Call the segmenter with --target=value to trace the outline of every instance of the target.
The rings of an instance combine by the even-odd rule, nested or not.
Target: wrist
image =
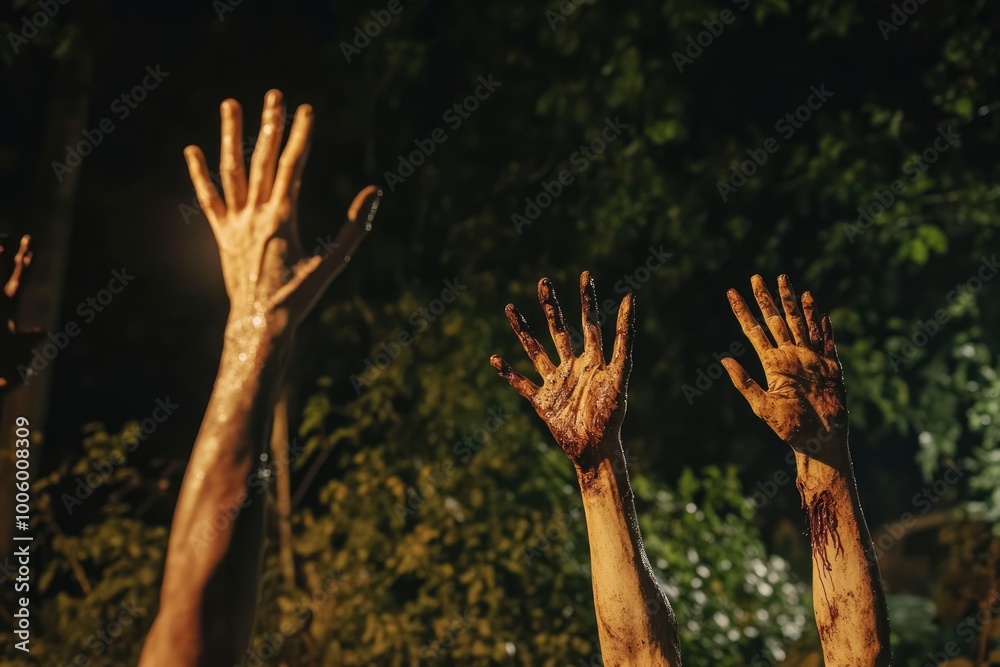
[[[819,456],[827,450],[835,451],[846,450],[848,441],[849,425],[848,419],[844,416],[829,420],[825,420],[821,422],[812,422],[811,426],[804,426],[796,428],[793,434],[782,439],[797,452],[801,452],[813,456]]]
[[[798,450],[794,451],[797,474],[796,483],[804,504],[808,506],[812,504],[816,497],[825,491],[834,491],[849,487],[853,482],[854,476],[853,469],[846,443],[842,447],[825,449],[820,455],[807,454]]]
[[[850,461],[848,441],[848,424],[846,418],[827,425],[823,425],[812,435],[803,434],[784,440],[792,448],[799,474],[824,476],[830,474],[830,470],[844,472],[850,469]]]
[[[581,457],[574,461],[574,466],[581,489],[585,492],[606,481],[621,479],[627,479],[627,464],[620,437],[616,435],[603,439],[594,445],[589,446]]]
[[[239,390],[248,397],[261,391],[271,391],[278,381],[291,345],[294,328],[286,318],[258,312],[242,312],[234,309],[230,314],[224,333],[224,342],[220,367],[220,377],[231,378]]]
[[[226,348],[239,349],[244,352],[253,351],[259,353],[277,352],[289,343],[294,333],[294,326],[286,310],[280,309],[271,311],[260,307],[231,307],[225,330],[224,339]]]

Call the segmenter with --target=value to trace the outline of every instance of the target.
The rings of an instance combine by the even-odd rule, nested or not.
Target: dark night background
[[[650,553],[681,618],[687,664],[744,665],[765,650],[786,664],[814,664],[807,537],[796,491],[784,487],[737,536],[719,533],[710,517],[729,513],[785,465],[786,451],[723,376],[689,404],[683,390],[737,340],[749,350],[740,360],[759,381],[763,375],[724,298],[729,286],[749,295],[749,275],[786,273],[832,316],[850,396],[852,451],[865,514],[874,537],[914,507],[913,496],[961,461],[972,471],[939,497],[918,528],[881,556],[900,664],[916,665],[948,642],[963,619],[996,594],[1000,413],[998,285],[989,281],[969,299],[950,304],[947,293],[969,280],[998,247],[998,13],[990,3],[925,3],[897,30],[882,34],[892,3],[754,2],[584,2],[550,26],[559,4],[412,1],[348,64],[340,47],[386,3],[262,2],[153,4],[71,1],[16,54],[6,36],[39,7],[19,1],[4,10],[0,231],[17,236],[72,225],[60,281],[33,274],[48,299],[62,298],[55,327],[77,320],[83,329],[49,368],[51,388],[23,400],[50,407],[34,468],[53,511],[37,523],[46,550],[33,566],[47,577],[34,594],[43,664],[68,664],[131,591],[155,608],[165,535],[185,462],[215,379],[227,306],[214,238],[197,207],[181,152],[187,144],[201,145],[213,170],[218,161],[219,101],[232,96],[244,106],[244,136],[256,137],[264,92],[279,87],[290,109],[310,102],[318,118],[299,206],[304,247],[337,230],[354,193],[371,182],[387,190],[372,234],[302,328],[297,349],[293,427],[308,449],[293,471],[297,574],[291,582],[277,576],[272,538],[260,632],[287,612],[280,602],[308,597],[325,566],[374,577],[366,590],[342,589],[336,612],[316,611],[309,630],[292,636],[272,664],[424,664],[454,609],[475,609],[482,620],[433,657],[440,664],[577,664],[597,651],[583,522],[566,529],[576,547],[527,565],[522,546],[577,499],[568,466],[543,424],[487,365],[492,352],[527,367],[502,310],[515,302],[540,334],[545,327],[533,293],[540,276],[552,277],[571,321],[580,315],[574,287],[580,270],[591,269],[602,302],[660,246],[673,256],[637,290],[638,328],[624,433]],[[490,446],[403,522],[391,510],[427,472],[453,456],[451,445],[500,403],[513,415]],[[120,433],[166,396],[181,406],[78,511],[69,514],[60,498],[90,463],[123,444]],[[359,396],[349,379],[455,278],[470,288]],[[75,190],[58,196],[51,163],[108,115],[116,126],[74,172]],[[405,182],[389,191],[385,174],[438,126],[449,136]],[[576,180],[520,234],[510,220],[565,168]],[[716,186],[770,136],[781,146],[726,202]],[[629,128],[583,171],[574,171],[569,156],[617,116]],[[491,73],[502,85],[455,130],[441,115]],[[123,267],[136,278],[90,324],[76,309]],[[736,18],[681,72],[672,56],[728,7]],[[142,81],[147,65],[170,73],[123,121],[111,109],[112,101]],[[858,212],[899,178],[907,188],[870,229],[852,239]],[[941,307],[953,318],[893,372],[892,355]],[[914,182],[903,169],[949,126],[961,137]],[[814,85],[834,94],[786,140],[774,123],[806,102]],[[133,663],[143,634],[135,629],[90,664]],[[754,561],[767,565],[771,595],[745,586]],[[715,571],[722,560],[737,566],[704,578],[684,556],[691,548]],[[711,621],[719,612],[740,630],[738,642]],[[695,578],[706,579],[707,601],[690,602]],[[991,647],[1000,633],[996,622],[981,631]],[[64,100],[83,100],[86,115],[74,114]],[[962,657],[977,658],[979,642],[962,646]],[[780,635],[778,626],[797,627],[804,637]],[[94,589],[83,591],[75,559]],[[5,638],[0,654],[20,659]]]

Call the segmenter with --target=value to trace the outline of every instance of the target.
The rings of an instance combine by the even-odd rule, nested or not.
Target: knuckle
[[[223,161],[220,166],[222,174],[230,177],[240,175],[243,171],[243,163],[232,159],[228,159]]]

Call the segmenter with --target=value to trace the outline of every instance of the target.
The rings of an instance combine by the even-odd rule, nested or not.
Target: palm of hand
[[[824,357],[809,348],[795,345],[779,347],[765,352],[761,358],[767,381],[766,403],[760,415],[784,441],[793,441],[799,436],[807,438],[832,430],[833,426],[843,424],[846,413],[846,397],[843,389],[842,370],[837,360]]]
[[[245,173],[242,146],[242,110],[233,99],[222,103],[222,155],[220,167],[224,198],[220,197],[211,180],[204,155],[198,147],[189,145],[185,152],[192,181],[202,208],[211,225],[219,247],[224,279],[234,312],[240,315],[267,317],[280,310],[293,323],[302,319],[332,280],[344,267],[371,227],[381,193],[370,185],[358,194],[348,211],[347,221],[327,253],[304,259],[297,228],[297,202],[308,151],[313,119],[312,108],[304,104],[297,111],[285,151],[279,157],[285,118],[281,92],[272,89],[266,97],[259,137],[253,153],[248,181]]]
[[[779,289],[784,310],[784,318],[778,311],[760,276],[753,276],[752,283],[756,298],[773,339],[769,338],[735,289],[729,292],[730,303],[744,331],[757,352],[765,371],[767,390],[762,389],[734,359],[726,358],[723,362],[735,386],[741,391],[755,413],[765,421],[777,435],[800,451],[805,441],[815,437],[821,442],[828,442],[832,433],[846,426],[847,410],[842,367],[836,352],[830,319],[825,315],[819,318],[810,292],[802,294],[802,309],[786,276],[779,277]]]
[[[619,310],[614,351],[610,363],[605,363],[596,309],[596,294],[588,272],[583,273],[580,284],[583,313],[584,351],[578,356],[573,353],[570,334],[550,282],[544,277],[539,283],[538,295],[560,358],[558,366],[552,363],[543,348],[532,335],[524,319],[512,304],[506,310],[511,326],[544,382],[540,387],[512,369],[502,358],[494,355],[490,362],[508,382],[531,403],[569,458],[580,467],[586,467],[618,445],[618,437],[626,409],[627,381],[631,366],[630,351],[632,332],[632,295],[626,295]]]
[[[533,406],[571,458],[576,460],[588,446],[597,446],[609,435],[614,436],[618,434],[625,412],[626,382],[620,367],[606,366],[599,360],[586,356],[562,362],[554,372],[545,377],[543,385],[531,400]]]
[[[288,284],[302,255],[301,247],[297,240],[283,236],[281,232],[294,228],[294,222],[281,215],[277,208],[266,203],[253,209],[249,208],[227,215],[225,226],[217,235],[224,278],[227,290],[235,304],[239,302],[249,306],[255,303],[272,305],[284,286]]]

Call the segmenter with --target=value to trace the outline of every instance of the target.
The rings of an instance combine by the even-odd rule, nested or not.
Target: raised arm
[[[297,201],[314,117],[309,105],[298,107],[285,151],[281,153],[285,109],[280,91],[267,92],[260,131],[246,180],[242,150],[242,111],[234,99],[222,102],[221,176],[225,200],[215,190],[202,150],[191,145],[184,152],[198,199],[219,244],[224,279],[231,305],[217,379],[184,477],[170,534],[159,610],[139,660],[141,667],[212,666],[242,664],[252,635],[263,549],[266,496],[252,476],[267,476],[260,468],[266,453],[275,392],[294,330],[326,287],[343,268],[369,229],[378,203],[378,192],[370,186],[356,196],[330,255],[304,258],[296,224]]]
[[[33,253],[30,248],[30,237],[26,235],[20,239],[18,249],[13,258],[11,273],[0,291],[0,392],[30,381],[36,371],[30,367],[33,347],[45,337],[41,332],[22,332],[16,324],[16,308],[24,275],[30,265]],[[0,253],[6,253],[6,247],[0,246]]]
[[[731,307],[761,360],[769,388],[764,391],[732,357],[722,360],[733,382],[759,416],[793,449],[798,472],[797,484],[808,519],[812,543],[814,611],[827,667],[862,667],[890,665],[891,656],[888,613],[872,542],[862,513],[848,445],[848,414],[842,367],[837,354],[829,316],[820,317],[810,292],[803,293],[800,304],[786,275],[778,278],[784,317],[779,313],[761,276],[752,276],[752,288],[774,342],[770,340],[735,289],[728,292]]]
[[[603,664],[612,667],[628,665],[679,667],[680,651],[676,622],[670,604],[654,578],[642,542],[619,434],[626,410],[627,379],[631,369],[631,345],[633,333],[633,295],[625,296],[619,310],[612,359],[606,364],[598,321],[595,288],[587,271],[579,280],[583,314],[584,349],[579,357],[574,354],[570,335],[549,279],[539,281],[538,292],[560,360],[556,366],[530,332],[525,320],[513,305],[506,306],[508,320],[543,381],[540,387],[515,371],[497,355],[490,362],[522,396],[528,399],[574,465],[580,483],[589,536],[592,577]]]

